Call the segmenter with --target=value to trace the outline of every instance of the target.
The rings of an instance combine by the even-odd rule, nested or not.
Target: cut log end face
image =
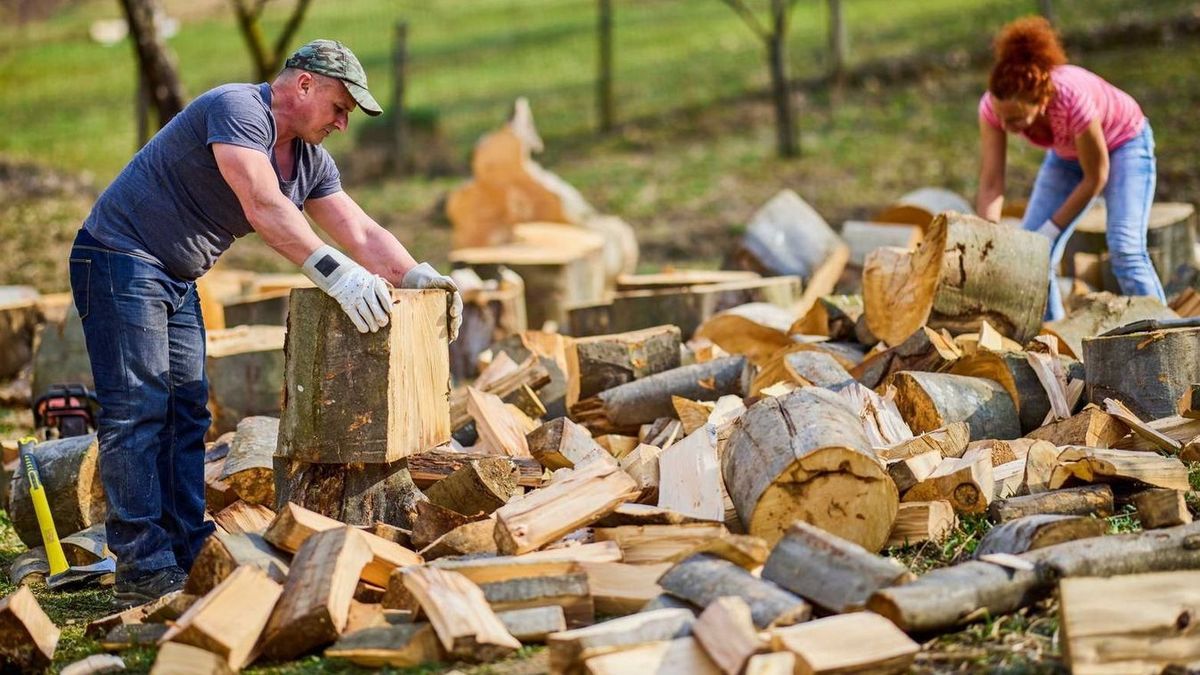
[[[874,551],[880,550],[886,542],[898,508],[898,494],[894,483],[879,465],[860,453],[842,448],[825,448],[806,455],[764,492],[748,525],[749,533],[764,539],[772,546],[783,536],[794,521],[801,520]]]

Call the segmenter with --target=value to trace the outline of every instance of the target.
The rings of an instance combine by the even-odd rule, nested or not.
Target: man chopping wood
[[[336,41],[314,40],[293,53],[272,83],[222,85],[199,96],[152,138],[101,195],[77,236],[68,261],[74,300],[81,317],[102,412],[99,417],[100,473],[108,504],[107,540],[118,560],[115,600],[124,606],[145,602],[182,587],[199,547],[214,528],[204,520],[204,438],[210,422],[205,371],[205,331],[195,282],[236,239],[253,231],[336,300],[360,332],[377,331],[389,322],[390,284],[407,289],[441,288],[449,292],[448,338],[455,339],[461,319],[461,300],[454,282],[427,263],[418,264],[402,244],[369,216],[342,189],[338,168],[321,143],[332,132],[345,130],[355,106],[374,117],[383,111],[367,88],[367,77],[352,51]],[[346,253],[322,242],[302,214],[304,210]]]

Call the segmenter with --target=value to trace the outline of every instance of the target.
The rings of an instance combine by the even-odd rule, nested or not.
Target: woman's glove
[[[449,339],[452,343],[457,337],[462,321],[463,302],[456,283],[448,276],[439,274],[429,263],[423,262],[409,270],[401,280],[401,288],[418,290],[425,289],[441,289],[449,292],[448,307],[448,331]]]
[[[1052,244],[1057,241],[1058,237],[1062,234],[1063,230],[1051,219],[1047,219],[1035,232],[1049,239]]]
[[[380,276],[372,273],[331,246],[325,245],[315,251],[302,265],[303,272],[322,290],[336,300],[361,333],[374,332],[388,324],[390,313],[391,295],[387,282]]]

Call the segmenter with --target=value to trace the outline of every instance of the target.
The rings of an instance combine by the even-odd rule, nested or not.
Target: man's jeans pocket
[[[69,260],[69,273],[74,302],[81,319],[86,319],[89,312],[90,288],[92,260],[88,258],[72,257]]]

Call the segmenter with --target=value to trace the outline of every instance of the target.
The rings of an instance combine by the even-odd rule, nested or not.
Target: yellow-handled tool
[[[32,437],[25,437],[18,441],[21,462],[29,485],[29,491],[43,540],[51,575],[57,575],[67,571],[68,565],[58,536],[44,488],[41,481],[33,448],[37,441]]]

